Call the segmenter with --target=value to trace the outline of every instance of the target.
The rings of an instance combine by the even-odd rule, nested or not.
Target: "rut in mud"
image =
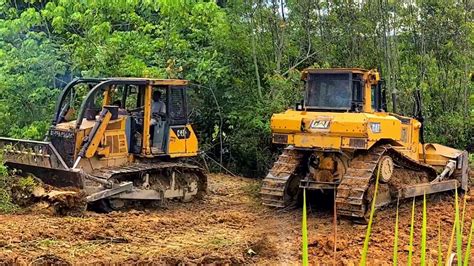
[[[209,193],[202,200],[184,204],[170,201],[164,208],[151,211],[134,211],[103,214],[87,212],[81,217],[63,217],[55,215],[34,213],[0,216],[0,262],[38,265],[50,262],[67,263],[135,264],[147,262],[168,263],[209,263],[213,262],[228,263],[288,263],[300,261],[301,209],[282,211],[272,210],[262,206],[258,193],[261,181],[223,175],[209,175]],[[332,262],[333,252],[333,229],[331,207],[319,208],[319,203],[313,201],[309,208],[308,225],[310,262]],[[428,255],[433,262],[436,258],[438,223],[441,222],[443,254],[447,248],[454,216],[454,197],[449,193],[428,197]],[[392,207],[379,212],[376,217],[369,249],[369,263],[391,264],[395,218],[395,209]],[[337,255],[337,264],[358,264],[366,227],[343,219],[338,222]],[[411,202],[403,202],[400,208],[400,219],[399,262],[406,263]],[[417,208],[415,242],[415,264],[419,260],[421,217],[421,200],[417,200]],[[474,192],[467,196],[466,221],[464,227],[466,232],[474,215]]]

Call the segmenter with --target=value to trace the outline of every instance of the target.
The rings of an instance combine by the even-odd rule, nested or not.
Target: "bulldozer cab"
[[[123,122],[125,134],[128,153],[147,157],[184,155],[189,152],[195,153],[197,149],[197,141],[193,142],[190,138],[192,130],[188,122],[186,93],[187,81],[183,80],[172,80],[125,78],[113,78],[109,79],[86,79],[73,81],[65,88],[59,98],[50,133],[52,139],[56,130],[72,129],[76,132],[86,130],[94,124],[103,108],[107,108],[112,112],[111,123],[115,123],[119,120]],[[76,116],[70,116],[72,112]],[[118,129],[122,126],[117,125]]]
[[[374,70],[354,69],[314,69],[310,68],[303,71],[302,79],[305,83],[305,97],[302,105],[297,106],[297,110],[341,112],[381,112],[386,111],[386,102],[385,91],[380,80],[378,72]]]

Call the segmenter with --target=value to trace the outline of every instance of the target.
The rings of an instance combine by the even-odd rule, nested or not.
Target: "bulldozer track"
[[[186,178],[188,178],[192,175],[198,179],[198,191],[197,198],[201,198],[206,193],[207,187],[207,176],[200,167],[191,164],[180,162],[152,162],[148,163],[137,163],[125,166],[122,166],[103,168],[95,170],[89,175],[97,179],[114,183],[119,183],[122,181],[133,181],[135,185],[137,182],[140,183],[143,176],[148,173],[153,173],[167,171],[177,171],[185,174]],[[90,184],[95,182],[97,182],[91,179],[86,179],[85,182]]]
[[[382,156],[387,155],[391,157],[397,167],[413,170],[426,172],[431,176],[436,176],[436,171],[430,166],[416,162],[416,161],[404,155],[389,145],[383,145],[371,148],[367,153],[356,155],[352,160],[341,182],[337,188],[336,200],[337,212],[338,215],[364,219],[369,203],[364,197],[371,184],[375,181],[377,166]]]
[[[337,214],[341,216],[345,216],[364,219],[370,202],[367,202],[366,195],[369,188],[375,181],[377,166],[383,156],[390,156],[394,163],[395,167],[420,172],[425,172],[433,178],[437,175],[434,168],[430,166],[416,161],[408,157],[388,144],[376,146],[355,156],[350,162],[350,164],[337,188],[336,200]],[[291,178],[298,175],[298,170],[303,165],[305,153],[290,147],[285,149],[262,182],[262,187],[260,192],[263,204],[270,207],[283,208],[289,206],[293,201],[291,195],[288,195],[288,190],[291,185]]]
[[[281,208],[287,207],[291,203],[291,199],[288,199],[286,194],[289,180],[296,172],[301,163],[301,161],[303,154],[291,148],[286,148],[275,163],[267,175],[263,180],[262,187],[260,192],[263,204],[267,206]]]
[[[150,191],[156,191],[162,196],[158,201],[151,196],[155,200],[142,199],[124,199],[111,197],[107,196],[96,199],[93,198],[89,201],[91,209],[100,212],[107,213],[113,211],[124,211],[132,209],[154,208],[166,205],[167,199],[177,199],[183,202],[188,202],[194,199],[201,199],[207,193],[207,176],[200,167],[190,164],[178,161],[174,162],[160,161],[152,162],[139,162],[123,166],[111,167],[96,169],[87,175],[93,178],[84,178],[85,187],[90,189],[97,186],[97,184],[111,184],[108,188],[112,189],[115,184],[120,185],[133,183],[133,187]],[[196,194],[189,196],[181,195],[164,198],[166,191],[170,191],[170,187],[179,189],[187,186],[191,180],[196,181],[197,189]],[[174,175],[176,172],[176,179]]]
[[[119,175],[130,174],[140,172],[144,172],[156,170],[161,170],[168,169],[188,171],[197,172],[202,172],[201,168],[197,166],[185,163],[179,162],[155,162],[151,163],[139,163],[133,164],[126,166],[118,166],[114,167],[102,168],[94,170],[91,174],[92,176],[104,179],[109,179]]]

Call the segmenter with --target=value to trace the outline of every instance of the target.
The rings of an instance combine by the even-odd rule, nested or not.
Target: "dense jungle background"
[[[413,91],[420,89],[423,97],[427,139],[474,152],[474,83],[470,82],[473,69],[474,24],[473,19],[474,2],[449,0],[395,1],[388,0],[362,1],[268,0],[231,0],[209,1],[187,0],[115,0],[111,1],[67,0],[0,0],[0,135],[18,138],[42,139],[48,129],[57,95],[64,86],[75,77],[128,76],[162,78],[183,78],[191,81],[192,119],[201,141],[201,150],[237,173],[248,176],[262,176],[271,164],[272,155],[277,149],[271,145],[269,122],[272,113],[282,111],[302,99],[302,84],[299,72],[306,67],[347,67],[376,68],[381,71],[389,95],[396,93],[399,102],[398,111],[406,115],[413,115]]]

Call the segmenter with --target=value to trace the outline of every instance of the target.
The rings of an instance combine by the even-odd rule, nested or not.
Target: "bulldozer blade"
[[[33,166],[24,164],[20,164],[11,162],[6,162],[5,164],[8,168],[20,170],[20,175],[26,176],[30,174],[39,179],[44,183],[48,185],[60,188],[73,187],[81,189],[84,187],[82,175],[79,171],[74,171],[70,170],[60,169],[47,168],[39,166]]]
[[[39,141],[26,140],[7,138],[0,137],[0,152],[2,153],[4,161],[28,165],[57,169],[70,169],[67,165],[52,143],[51,142]]]
[[[431,194],[440,192],[453,190],[459,187],[460,183],[455,179],[449,179],[451,180],[446,180],[435,183],[427,183],[417,184],[405,187],[399,191],[399,198],[410,198],[427,194]]]
[[[46,184],[57,187],[72,187],[83,188],[83,179],[80,172],[70,169],[51,142],[26,140],[7,138],[0,138],[0,150],[5,164],[8,168],[21,170],[20,175],[26,175],[29,173],[41,180]]]

